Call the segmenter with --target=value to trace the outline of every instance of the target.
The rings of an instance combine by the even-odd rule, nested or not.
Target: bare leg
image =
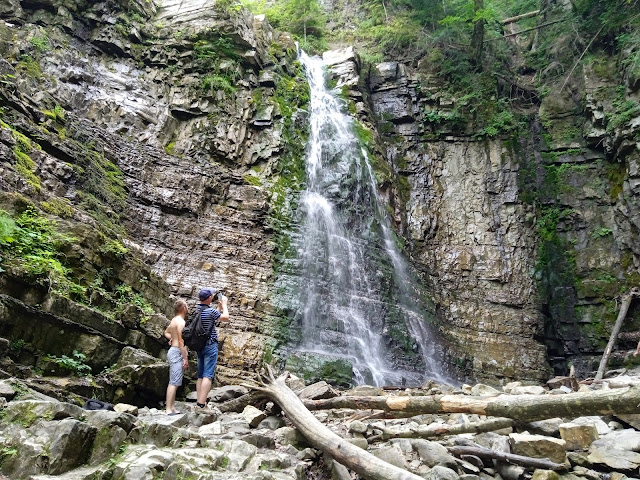
[[[212,382],[211,378],[206,377],[201,379],[198,379],[197,384],[197,402],[201,404],[206,404],[208,395],[211,388]]]
[[[179,386],[172,385],[168,385],[166,395],[166,413],[171,413],[175,411],[175,403],[176,393]]]
[[[201,394],[200,394],[202,386],[202,378],[198,378],[196,384],[196,388],[197,396],[196,398],[198,403],[201,403],[199,399],[200,399]]]

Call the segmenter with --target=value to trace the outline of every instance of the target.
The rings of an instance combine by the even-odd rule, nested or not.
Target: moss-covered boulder
[[[298,353],[288,356],[285,369],[304,379],[307,384],[318,382],[323,380],[332,385],[343,387],[348,387],[352,386],[353,367],[347,360],[326,355],[311,353]]]

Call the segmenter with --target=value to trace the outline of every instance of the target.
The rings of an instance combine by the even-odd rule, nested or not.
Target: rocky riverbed
[[[270,402],[247,405],[233,413],[228,402],[247,393],[246,387],[229,385],[212,390],[208,414],[193,414],[193,403],[179,402],[182,414],[170,416],[155,408],[117,404],[114,411],[88,411],[75,404],[60,401],[33,390],[20,380],[12,378],[0,381],[0,471],[12,479],[166,479],[353,479],[357,476],[310,446],[277,406]],[[382,459],[427,479],[499,480],[541,479],[621,479],[639,477],[640,457],[640,415],[610,415],[573,418],[553,418],[482,433],[442,434],[449,427],[475,424],[487,418],[473,414],[422,415],[399,419],[381,419],[374,411],[336,409],[314,412],[315,416],[329,429]],[[623,389],[640,384],[639,371],[624,372],[600,382],[578,382],[570,377],[556,379],[543,386],[514,382],[497,389],[484,384],[456,386],[427,384],[423,388],[392,392],[364,385],[340,393],[323,382],[307,386],[294,376],[288,380],[289,386],[303,399],[329,398],[339,395],[377,395],[404,396],[444,394],[479,397],[494,397],[500,395],[567,395],[576,390]],[[545,458],[567,468],[559,471],[537,469],[471,455],[453,456],[452,446],[477,447],[534,458]],[[388,438],[392,432],[417,430],[425,426],[435,433],[431,438]]]

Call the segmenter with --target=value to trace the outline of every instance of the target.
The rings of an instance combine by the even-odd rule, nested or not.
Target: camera
[[[220,301],[221,300],[223,296],[223,292],[220,290],[215,293],[214,294],[213,296],[216,301]]]

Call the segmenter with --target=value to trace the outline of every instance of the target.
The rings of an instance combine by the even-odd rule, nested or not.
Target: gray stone
[[[512,389],[510,393],[514,395],[542,395],[548,392],[544,387],[540,386],[517,386]]]
[[[385,394],[384,390],[380,388],[374,386],[366,385],[359,385],[351,389],[346,392],[346,395],[353,396],[380,396]]]
[[[532,433],[541,435],[559,437],[559,428],[561,424],[566,422],[561,418],[553,418],[529,423],[527,425],[527,430]]]
[[[368,428],[366,424],[363,422],[357,420],[353,421],[349,424],[349,431],[353,433],[357,433],[364,434],[366,433]]]
[[[372,454],[384,461],[398,467],[406,470],[408,467],[407,461],[401,449],[397,445],[393,445],[388,447],[384,447],[371,451]]]
[[[637,452],[640,452],[640,432],[632,429],[626,429],[622,430],[618,430],[610,432],[599,439],[594,441],[592,445],[599,448],[612,448]]]
[[[151,365],[160,362],[160,359],[154,357],[145,351],[133,347],[127,346],[123,348],[115,368],[119,368],[134,365]]]
[[[514,454],[538,458],[547,458],[556,463],[564,463],[566,460],[566,443],[564,440],[538,435],[512,433],[509,436],[511,443],[511,449]]]
[[[455,469],[457,466],[456,459],[448,451],[444,446],[436,442],[433,442],[421,439],[416,439],[411,442],[414,449],[423,463],[430,467],[433,467],[439,465]]]
[[[354,437],[350,438],[346,438],[347,441],[352,444],[355,445],[364,450],[368,450],[368,442],[365,438],[361,437]]]
[[[83,464],[87,460],[92,445],[92,441],[96,432],[95,428],[83,422],[70,418],[65,418],[64,420],[48,422],[38,428],[38,437],[45,436],[51,439],[46,446],[48,453],[48,462],[47,473],[55,475],[64,473]]]
[[[599,438],[596,426],[592,425],[577,424],[570,422],[559,425],[560,437],[565,441],[567,450],[587,450],[593,441]]]
[[[251,405],[247,405],[242,412],[242,416],[245,420],[252,428],[256,428],[267,416],[264,412]]]
[[[593,445],[587,458],[589,463],[604,465],[616,470],[636,470],[640,465],[640,454],[630,451],[607,446],[608,447],[593,447]]]
[[[425,480],[458,480],[460,477],[457,472],[449,468],[444,467],[439,465],[436,465],[424,476]]]
[[[304,448],[307,442],[304,437],[297,429],[290,427],[282,427],[274,431],[276,439],[276,441],[282,445],[291,445],[297,448]]]
[[[284,426],[285,426],[285,422],[281,417],[273,416],[268,416],[260,422],[257,428],[259,429],[263,429],[276,430]]]
[[[138,407],[131,405],[123,403],[119,403],[115,405],[114,406],[114,410],[119,413],[124,413],[136,416],[138,415]]]
[[[500,391],[490,386],[482,384],[475,384],[471,390],[471,394],[475,396],[496,396],[500,394]]]
[[[598,435],[603,436],[609,433],[611,430],[607,424],[600,417],[596,416],[586,416],[584,417],[579,417],[572,420],[571,423],[575,425],[591,425],[595,426],[597,431]]]
[[[297,453],[296,457],[300,460],[313,460],[317,458],[318,457],[318,453],[315,449],[309,448],[305,448]]]
[[[87,423],[99,429],[109,426],[114,425],[118,426],[128,433],[133,428],[133,424],[138,420],[134,415],[112,411],[100,410],[102,411],[86,411],[85,414]]]
[[[215,402],[222,402],[236,398],[237,398],[248,393],[248,388],[238,385],[227,385],[225,386],[219,387],[211,389],[211,390],[207,398]],[[193,397],[193,401],[197,398]],[[197,393],[196,391],[191,393]]]
[[[85,416],[82,408],[68,403],[52,401],[23,400],[25,401],[11,401],[4,410],[3,421],[19,423],[26,427],[28,427],[39,419],[52,420],[61,420],[66,418],[81,419]]]
[[[554,471],[548,470],[536,469],[534,472],[531,480],[560,480],[560,478],[559,474]]]
[[[333,398],[339,395],[328,383],[324,381],[320,381],[310,385],[301,390],[298,394],[299,398],[312,400]]]
[[[505,480],[518,480],[521,478],[525,471],[524,467],[498,462],[496,469],[501,477]]]
[[[16,391],[8,380],[0,380],[0,397],[4,398],[9,401],[13,399],[16,395]]]

